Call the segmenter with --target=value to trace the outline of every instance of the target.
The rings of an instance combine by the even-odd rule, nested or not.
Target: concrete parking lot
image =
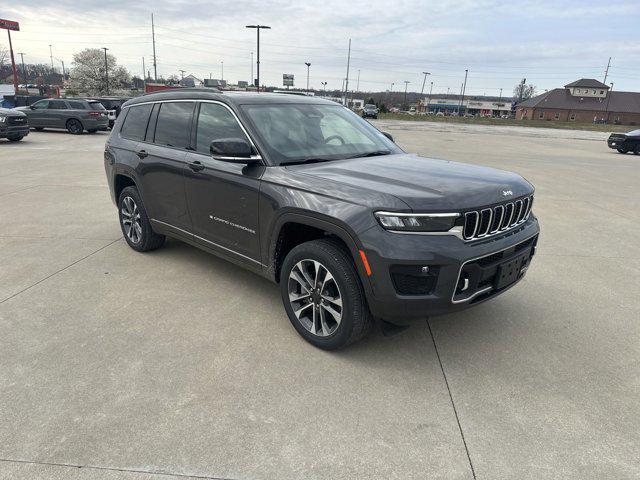
[[[404,149],[430,156],[515,170],[537,186],[535,210],[543,227],[537,256],[525,279],[505,295],[461,313],[428,319],[391,339],[379,333],[341,352],[329,353],[315,349],[301,339],[289,323],[274,284],[175,240],[154,253],[137,254],[122,241],[115,210],[110,200],[102,163],[105,134],[74,136],[59,132],[33,132],[20,143],[0,142],[0,479],[153,479],[189,477],[219,479],[634,479],[640,478],[640,251],[640,157],[609,151],[601,133],[518,128],[379,121]]]

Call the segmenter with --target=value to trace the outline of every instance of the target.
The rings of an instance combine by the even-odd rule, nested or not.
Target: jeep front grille
[[[474,240],[498,234],[509,230],[525,222],[528,218],[530,214],[533,202],[533,196],[528,196],[514,201],[488,208],[470,211],[464,213],[464,219],[463,236],[465,240]]]

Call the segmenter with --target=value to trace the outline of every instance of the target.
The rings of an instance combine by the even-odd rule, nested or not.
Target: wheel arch
[[[319,238],[333,237],[342,244],[349,253],[360,278],[366,294],[369,295],[371,291],[370,283],[359,253],[360,247],[354,235],[346,225],[342,225],[333,219],[297,212],[284,213],[277,219],[271,232],[267,266],[269,278],[279,283],[280,269],[287,254],[296,246],[307,241]]]

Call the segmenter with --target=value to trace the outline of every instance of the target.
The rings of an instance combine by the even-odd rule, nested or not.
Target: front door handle
[[[136,151],[136,155],[141,159],[142,159],[148,156],[149,155],[145,150],[141,150],[137,152]]]
[[[193,161],[188,164],[191,169],[196,172],[199,171],[203,170],[205,167],[200,161]]]

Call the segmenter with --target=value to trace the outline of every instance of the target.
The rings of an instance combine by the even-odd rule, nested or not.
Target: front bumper
[[[14,126],[12,125],[0,124],[0,138],[14,137],[21,136],[25,136],[29,134],[30,128],[28,124],[24,125]]]
[[[417,235],[390,233],[377,225],[359,235],[372,271],[369,281],[370,288],[367,292],[369,306],[374,316],[396,324],[406,324],[417,319],[459,311],[487,300],[505,291],[522,279],[534,254],[539,232],[539,224],[532,214],[526,222],[513,230],[489,239],[467,242],[450,235]],[[513,270],[511,280],[503,278],[509,273],[509,269]]]

